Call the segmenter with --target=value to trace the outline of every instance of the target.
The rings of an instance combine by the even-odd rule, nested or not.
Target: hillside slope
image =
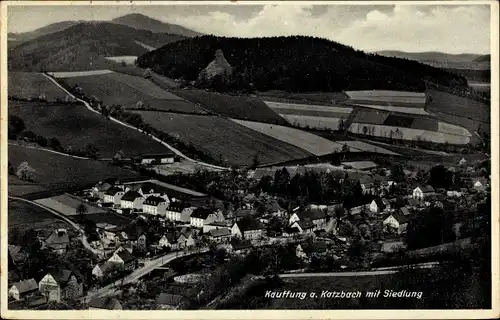
[[[452,54],[440,52],[415,52],[417,53],[398,51],[378,51],[377,54],[388,57],[392,57],[413,60],[436,67],[450,69],[481,69],[485,70],[490,68],[490,60],[489,55],[469,54]]]
[[[147,30],[151,31],[155,33],[163,33],[174,34],[186,37],[193,37],[201,35],[200,33],[178,25],[163,22],[146,16],[141,14],[130,14],[111,20],[111,22],[132,27],[136,29],[140,29]]]
[[[183,78],[187,80],[195,80],[201,70],[211,62],[217,49],[221,49],[225,57],[234,70],[234,85],[239,89],[249,85],[260,91],[276,89],[297,92],[381,89],[425,91],[423,78],[448,86],[463,86],[467,84],[465,79],[436,68],[413,61],[384,57],[365,53],[332,41],[317,38],[301,36],[245,39],[210,36],[201,36],[168,44],[154,51],[145,54],[138,58],[139,67],[153,67],[157,71],[174,78]]]
[[[10,50],[8,57],[8,66],[10,70],[37,71],[60,71],[111,68],[119,64],[108,61],[103,57],[110,56],[140,55],[149,51],[134,41],[138,41],[156,47],[182,39],[180,36],[135,29],[127,26],[104,22],[87,22],[75,25],[64,30],[37,38],[24,43]]]
[[[45,26],[32,31],[20,33],[8,33],[9,43],[9,49],[11,49],[15,46],[33,39],[50,34],[64,30],[72,26],[82,23],[84,21],[62,21]]]

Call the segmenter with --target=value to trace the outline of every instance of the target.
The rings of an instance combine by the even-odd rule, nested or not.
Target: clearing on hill
[[[251,95],[231,95],[197,89],[191,90],[172,90],[172,92],[185,99],[201,106],[213,112],[227,117],[252,121],[281,124],[286,124],[286,121],[270,108],[258,97]]]
[[[8,156],[9,161],[16,169],[24,160],[35,170],[34,181],[32,182],[23,181],[14,176],[10,175],[9,178],[8,194],[14,196],[22,196],[33,193],[65,190],[73,188],[82,188],[89,187],[100,181],[110,178],[115,178],[124,179],[138,176],[136,173],[119,167],[113,166],[108,162],[80,159],[53,153],[48,151],[13,145],[9,145]]]
[[[187,115],[172,113],[144,111],[135,111],[141,115],[144,122],[156,129],[171,135],[185,143],[221,162],[237,166],[244,166],[251,165],[256,156],[259,164],[279,162],[310,157],[310,153],[302,149],[239,125],[227,119],[214,116]]]
[[[9,106],[9,115],[15,115],[21,118],[26,126],[26,130],[32,131],[37,135],[43,136],[48,140],[53,137],[57,138],[65,148],[71,146],[72,150],[84,149],[89,143],[96,147],[100,158],[112,158],[117,152],[121,151],[125,157],[133,156],[145,153],[157,153],[169,150],[161,144],[152,140],[144,134],[109,120],[103,116],[90,111],[83,105],[51,105],[34,102],[22,102],[10,101]]]
[[[8,94],[9,98],[16,98],[29,100],[30,99],[37,99],[42,98],[47,101],[63,101],[73,99],[50,80],[41,73],[31,72],[8,72]]]
[[[153,110],[203,114],[207,112],[203,109],[159,87],[150,81],[144,78],[116,72],[102,74],[93,76],[72,77],[59,80],[64,82],[71,86],[77,86],[82,88],[84,94],[89,97],[95,97],[103,102],[106,106],[120,105],[127,109],[146,109]]]

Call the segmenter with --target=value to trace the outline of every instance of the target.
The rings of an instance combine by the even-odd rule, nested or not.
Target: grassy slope
[[[33,39],[17,46],[9,51],[8,63],[9,69],[15,70],[36,71],[44,70],[55,71],[81,70],[111,68],[119,65],[103,58],[107,56],[116,56],[129,55],[138,56],[148,51],[133,41],[137,40],[152,46],[163,45],[182,38],[176,35],[157,34],[144,30],[139,30],[126,26],[103,22],[95,23],[82,23],[70,27],[64,30]]]
[[[82,105],[46,105],[38,103],[9,102],[9,114],[19,116],[24,122],[28,130],[32,131],[47,138],[56,137],[64,147],[71,146],[74,150],[85,148],[90,143],[98,148],[99,156],[103,158],[111,158],[121,149],[126,157],[143,153],[167,152],[167,148],[137,131],[118,124],[92,112]]]
[[[9,200],[8,205],[8,222],[9,228],[18,227],[26,228],[28,224],[29,225],[39,225],[43,224],[47,225],[52,224],[59,222],[64,223],[62,220],[57,219],[53,214],[39,207],[22,201],[16,200]]]
[[[140,113],[145,122],[149,124],[156,129],[175,136],[181,140],[192,145],[201,151],[209,154],[216,159],[221,159],[232,165],[250,165],[256,154],[261,164],[308,157],[312,155],[301,149],[259,133],[253,130],[238,125],[230,120],[214,116],[208,116],[186,115],[171,113],[143,111]]]
[[[30,72],[8,72],[8,96],[15,96],[22,99],[37,98],[43,93],[48,101],[56,101],[56,99],[62,100],[68,96],[64,91],[55,85],[55,84],[40,73]]]
[[[94,183],[109,178],[128,178],[137,176],[136,173],[117,167],[110,166],[109,162],[102,162],[91,160],[76,159],[71,157],[64,156],[45,151],[10,145],[8,149],[8,159],[16,169],[21,162],[27,161],[30,166],[36,170],[35,180],[32,184],[20,180],[13,176],[9,176],[9,195],[19,196],[28,193],[80,186],[84,186],[90,183]]]

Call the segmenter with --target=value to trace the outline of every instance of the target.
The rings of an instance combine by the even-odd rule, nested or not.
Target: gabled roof
[[[378,198],[377,198],[373,200],[376,204],[378,208],[385,208],[386,204],[384,203],[382,199]]]
[[[211,209],[205,208],[196,208],[191,215],[192,218],[197,218],[205,220],[210,214],[214,213]]]
[[[135,201],[135,199],[143,197],[141,194],[136,191],[130,190],[123,195],[121,199],[123,201]]]
[[[431,193],[435,192],[434,188],[430,185],[425,185],[427,186],[419,186],[420,190],[424,193]]]
[[[117,194],[119,192],[123,192],[123,190],[121,188],[117,187],[112,187],[108,189],[107,189],[105,193],[105,195],[108,195],[113,196]]]
[[[168,157],[174,157],[175,155],[175,153],[171,151],[165,151],[167,152],[160,153],[142,154],[139,156],[142,158],[151,158]]]
[[[296,213],[300,220],[308,219],[313,220],[323,219],[327,217],[327,215],[325,212],[325,211],[318,209],[311,209],[306,211],[302,211],[296,212]]]
[[[258,220],[250,219],[245,219],[234,223],[238,225],[238,227],[241,232],[257,230],[261,230],[265,228],[264,227]]]
[[[401,207],[400,210],[402,214],[403,212],[403,215],[409,215],[410,213],[409,209],[406,207]]]
[[[184,297],[180,295],[168,293],[161,293],[156,299],[156,304],[160,305],[177,306],[184,300]]]
[[[323,252],[327,250],[328,248],[328,246],[326,242],[322,241],[316,241],[312,243],[308,242],[307,242],[299,244],[304,252],[304,253],[308,254],[316,252]]]
[[[13,286],[15,286],[20,294],[26,293],[29,292],[36,290],[38,290],[38,286],[36,282],[33,278],[30,279],[21,281],[13,284]]]
[[[412,214],[406,215],[405,215],[401,213],[395,213],[391,214],[398,222],[400,224],[408,223],[409,222],[417,218],[417,216]]]
[[[161,238],[166,237],[166,239],[167,239],[169,243],[175,243],[177,239],[176,234],[173,232],[168,232],[166,233],[162,236],[163,237]]]
[[[363,175],[359,177],[359,180],[360,184],[371,184],[375,181],[374,180],[371,176],[365,175]]]
[[[26,253],[23,248],[23,247],[15,245],[10,245],[9,243],[8,248],[9,255],[14,263],[21,261],[24,261],[26,257]]]
[[[112,186],[111,184],[104,182],[106,183],[101,183],[97,184],[94,188],[99,191],[105,191],[109,190]]]
[[[295,222],[304,230],[305,229],[309,229],[314,228],[315,225],[314,224],[310,219],[303,219]]]
[[[58,269],[50,272],[50,274],[54,279],[60,286],[65,286],[69,280],[73,273],[72,271],[65,269]]]
[[[98,298],[94,298],[89,302],[89,307],[93,308],[104,309],[112,310],[115,309],[116,305],[120,305],[120,302],[116,299],[112,297],[107,296],[105,297]]]
[[[168,209],[169,211],[178,212],[182,212],[184,210],[185,206],[186,205],[182,202],[178,201],[174,202],[170,202],[169,207],[168,205]]]
[[[132,262],[131,261],[135,260],[135,257],[131,254],[127,251],[129,250],[123,250],[116,254],[124,261],[124,263]]]
[[[55,229],[44,242],[50,247],[57,250],[58,249],[62,249],[66,248],[69,244],[70,242],[69,237],[67,231],[60,231],[57,229]]]
[[[216,238],[218,237],[229,236],[231,235],[231,231],[227,228],[221,228],[217,229],[211,229],[209,232],[210,236]]]
[[[166,201],[165,199],[157,196],[149,196],[149,197],[145,199],[144,203],[143,203],[144,205],[157,206],[162,203],[165,203]],[[123,197],[122,198],[123,200]]]

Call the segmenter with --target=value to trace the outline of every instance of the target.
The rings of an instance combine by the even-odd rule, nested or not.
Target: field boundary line
[[[185,155],[177,149],[166,143],[155,136],[148,134],[149,137],[159,143],[166,147],[179,156],[187,160],[200,165],[217,169],[222,170],[230,170],[230,167],[223,167],[210,164],[192,159]],[[75,96],[63,87],[55,80],[49,76],[47,74],[43,73],[45,77],[49,78],[53,82],[62,89],[73,98],[81,102],[91,111],[97,114],[102,115],[102,114],[92,108],[89,103]],[[109,117],[109,119],[121,125],[138,131],[143,133],[143,131],[137,128],[112,117]]]
[[[29,146],[19,144],[11,142],[8,142],[8,145],[13,145],[26,148],[32,149],[39,150],[56,154],[77,159],[90,160],[94,160],[90,158],[77,156],[48,149],[39,147]]]

